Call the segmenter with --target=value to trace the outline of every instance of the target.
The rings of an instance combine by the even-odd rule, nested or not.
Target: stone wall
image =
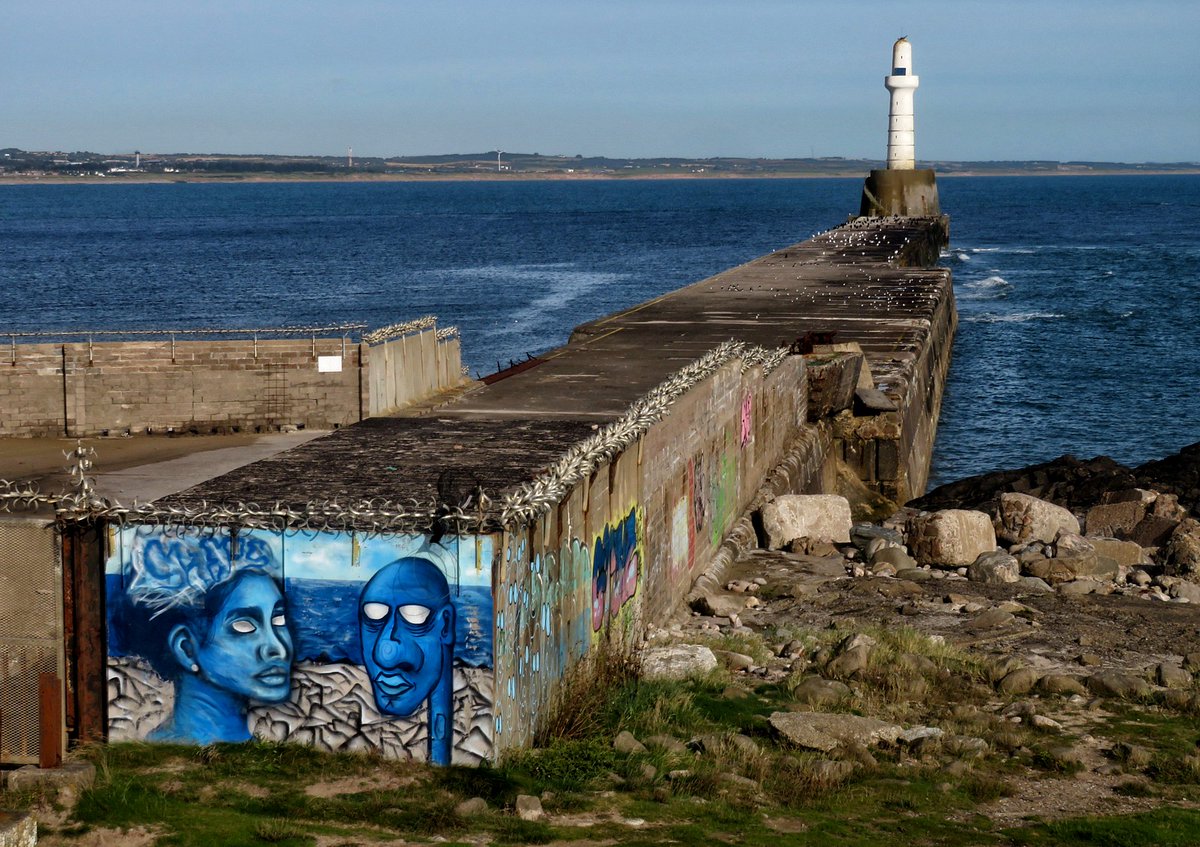
[[[621,644],[640,635],[648,622],[659,620],[687,594],[694,580],[709,564],[770,473],[782,464],[789,450],[811,432],[805,421],[806,383],[803,358],[794,355],[765,377],[759,365],[744,370],[739,358],[728,363],[676,401],[668,415],[631,446],[600,467],[531,528],[507,534],[495,572],[496,751],[528,745],[554,705],[564,677],[603,644]],[[796,492],[810,488],[825,462],[808,460],[788,469],[787,480]]]
[[[375,414],[382,414],[462,382],[458,339],[437,340],[433,329],[371,347],[339,338],[135,341],[15,345],[0,367],[0,436],[78,436],[131,433],[270,431],[284,427],[336,429]]]

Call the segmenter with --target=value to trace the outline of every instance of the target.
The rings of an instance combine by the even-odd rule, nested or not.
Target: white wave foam
[[[1037,320],[1063,319],[1065,314],[1048,312],[1024,312],[1007,314],[983,313],[976,315],[966,316],[965,321],[973,323],[1022,323]]]
[[[549,264],[503,265],[447,269],[439,273],[443,276],[458,279],[485,280],[493,284],[500,283],[524,294],[527,299],[524,307],[515,309],[503,317],[506,323],[493,325],[483,333],[485,337],[507,336],[527,332],[548,314],[568,307],[573,302],[587,296],[599,288],[612,285],[627,277],[627,274],[572,270],[570,262]]]
[[[977,290],[984,290],[1006,288],[1010,288],[1011,284],[1001,276],[993,275],[981,280],[964,284],[962,287]]]

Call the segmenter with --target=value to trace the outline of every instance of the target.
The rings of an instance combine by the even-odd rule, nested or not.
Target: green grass
[[[1009,830],[1004,833],[1014,844],[1035,847],[1039,845],[1086,845],[1090,847],[1194,847],[1200,843],[1200,810],[1165,807],[1145,813],[1097,818],[1083,818],[1040,824],[1018,830]]]

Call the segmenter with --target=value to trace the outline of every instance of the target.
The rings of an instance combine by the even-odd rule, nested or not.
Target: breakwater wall
[[[907,498],[923,487],[955,323],[950,272],[932,266],[947,233],[944,219],[861,219],[636,307],[581,326],[566,345],[443,406],[420,415],[372,418],[139,509],[89,508],[88,518],[107,527],[102,557],[106,586],[108,696],[103,715],[80,709],[81,722],[115,738],[204,742],[250,736],[444,762],[478,763],[535,740],[573,674],[604,648],[630,647],[738,549],[755,543],[749,511],[779,493],[832,493],[848,475],[881,493]],[[240,676],[270,680],[269,691],[231,686],[216,738],[211,717],[194,719],[206,700],[192,697],[196,677],[227,680],[236,658],[209,651],[195,661],[182,634],[211,626],[207,597],[252,591],[268,612],[286,609],[286,621],[265,634],[273,664],[241,669]],[[172,585],[191,586],[182,601]]]
[[[0,363],[0,436],[77,436],[155,433],[270,431],[283,427],[336,429],[375,414],[383,414],[463,381],[458,338],[439,339],[437,328],[431,327],[372,345],[341,337],[129,340],[10,344]]]

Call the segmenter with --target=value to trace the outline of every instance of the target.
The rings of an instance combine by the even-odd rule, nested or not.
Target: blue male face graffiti
[[[381,569],[365,586],[360,597],[360,635],[364,664],[371,679],[377,707],[385,714],[404,716],[412,715],[430,695],[439,682],[450,673],[455,630],[455,611],[450,599],[448,583],[441,571],[428,560],[410,557],[398,560]]]
[[[234,580],[230,589],[208,623],[207,633],[192,633],[197,639],[188,654],[201,679],[217,688],[270,704],[287,699],[290,691],[290,666],[293,648],[286,622],[283,599],[275,581],[266,573],[248,573]]]

